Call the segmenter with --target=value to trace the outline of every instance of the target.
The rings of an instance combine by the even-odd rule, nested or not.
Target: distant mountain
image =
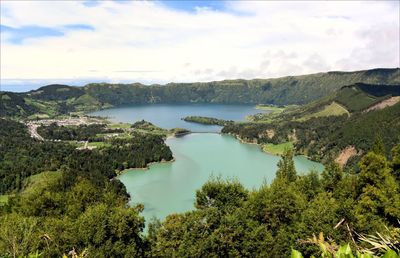
[[[117,105],[137,103],[191,103],[195,102],[208,103],[239,103],[254,104],[265,103],[281,105],[284,104],[304,104],[322,97],[346,85],[357,83],[384,84],[400,84],[400,69],[376,69],[363,71],[349,72],[332,72],[298,76],[291,76],[273,79],[233,80],[229,80],[199,83],[171,83],[164,85],[157,85],[147,86],[140,84],[90,84],[84,87],[87,93],[103,103],[107,103],[114,106]]]
[[[28,116],[62,114],[74,111],[85,111],[122,105],[131,104],[170,103],[194,103],[271,104],[281,105],[294,104],[305,104],[328,95],[344,86],[357,83],[374,84],[374,86],[400,84],[400,68],[393,69],[378,69],[350,72],[332,72],[298,76],[291,76],[273,79],[229,80],[199,83],[171,83],[164,85],[144,85],[139,83],[129,84],[119,84],[97,83],[89,84],[83,87],[73,87],[66,85],[50,85],[42,87],[37,90],[16,94],[24,104],[17,110],[5,103],[0,103],[1,115],[11,116],[15,115],[24,117]],[[52,110],[50,114],[45,110]]]

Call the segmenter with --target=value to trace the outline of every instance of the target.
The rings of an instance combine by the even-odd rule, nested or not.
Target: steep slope
[[[365,110],[365,112],[369,112],[369,111],[382,109],[386,107],[395,105],[396,103],[400,102],[400,96],[393,96],[380,102],[372,106]]]
[[[31,91],[25,94],[25,96],[30,98],[43,100],[50,101],[64,101],[73,98],[77,98],[84,94],[85,94],[85,92],[82,88],[65,85],[55,84],[51,85],[44,86],[36,90]]]
[[[15,93],[11,92],[0,92],[0,117],[11,116],[28,116],[38,111],[38,110],[35,106],[28,103],[27,103],[23,97]]]
[[[353,165],[358,159],[358,155],[366,153],[373,144],[376,137],[382,137],[384,144],[388,147],[387,151],[400,141],[400,101],[390,106],[385,106],[380,109],[372,109],[367,112],[368,108],[400,94],[399,93],[400,85],[382,86],[382,93],[378,90],[380,86],[356,84],[344,87],[332,94],[322,99],[301,107],[295,108],[282,113],[271,120],[267,116],[257,116],[257,122],[227,125],[221,132],[233,134],[245,140],[262,144],[270,143],[277,144],[288,142],[293,142],[294,146],[298,152],[309,156],[316,160],[325,160],[331,157],[340,159]],[[331,103],[343,103],[339,105]],[[352,155],[344,155],[348,152]]]
[[[376,85],[360,83],[357,83],[352,85],[344,86],[335,92],[325,97],[305,105],[287,110],[275,119],[288,121],[287,120],[305,121],[309,119],[317,117],[336,116],[346,115],[349,116],[353,113],[364,112],[382,103],[381,105],[385,106],[385,102],[389,102],[388,106],[396,104],[396,97],[400,95],[400,84],[386,85]],[[269,114],[261,114],[254,117],[254,121],[261,121],[261,122],[269,120]]]
[[[336,95],[335,100],[339,103],[345,106],[351,112],[357,112],[362,111],[392,96],[400,96],[400,84],[396,85],[380,85],[378,88],[374,85],[359,83],[351,86],[343,87]]]
[[[0,116],[3,117],[28,118],[45,118],[52,117],[63,114],[67,114],[74,111],[86,111],[108,106],[100,104],[96,99],[85,93],[84,88],[64,85],[48,85],[35,90],[24,93],[0,92]]]

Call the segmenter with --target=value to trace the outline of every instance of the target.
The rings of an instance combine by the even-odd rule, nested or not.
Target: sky
[[[331,71],[347,71],[368,69],[380,67],[392,68],[400,66],[400,10],[399,1],[328,1],[293,2],[287,1],[77,1],[18,1],[2,0],[0,22],[0,60],[1,90],[20,91],[52,83],[64,83],[72,85],[83,85],[90,82],[101,82],[124,83],[139,82],[149,84],[156,83],[206,81],[241,78],[245,79],[277,77]]]

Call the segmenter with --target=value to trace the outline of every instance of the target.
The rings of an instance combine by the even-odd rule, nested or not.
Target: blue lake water
[[[98,111],[90,113],[89,115],[108,117],[112,122],[122,122],[133,123],[137,121],[144,120],[148,121],[160,127],[168,129],[176,128],[178,127],[188,129],[194,132],[219,132],[221,128],[220,126],[208,125],[186,122],[181,119],[187,116],[203,116],[236,121],[245,121],[246,116],[267,111],[257,110],[254,105],[235,105],[213,104],[153,104],[151,105],[134,105],[112,108]]]

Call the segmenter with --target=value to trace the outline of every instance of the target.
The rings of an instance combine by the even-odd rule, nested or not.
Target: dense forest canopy
[[[168,146],[166,146],[161,136],[150,134],[143,135],[139,133],[133,132],[132,137],[125,139],[110,139],[110,146],[89,151],[87,150],[77,150],[75,146],[66,142],[41,141],[31,138],[24,124],[10,120],[0,118],[0,178],[2,183],[0,187],[0,194],[7,193],[22,189],[24,185],[24,180],[30,176],[46,171],[57,171],[73,163],[81,169],[85,166],[87,166],[88,173],[95,173],[94,170],[98,171],[110,178],[116,176],[115,171],[136,167],[145,167],[148,163],[158,161],[172,159],[172,153]],[[103,125],[96,125],[82,126],[74,128],[58,126],[53,124],[40,130],[45,136],[49,136],[49,139],[65,140],[78,139],[78,140],[97,139],[98,130],[105,131]],[[88,128],[94,129],[88,132]]]
[[[103,141],[104,139],[103,137],[99,137],[98,134],[111,133],[120,133],[124,131],[121,129],[112,129],[106,128],[106,124],[94,124],[74,126],[59,126],[55,123],[53,123],[48,126],[40,126],[37,130],[38,132],[43,138],[53,140],[62,140],[69,141],[67,140],[88,141]]]
[[[400,200],[400,179],[399,175],[400,145],[392,149],[390,159],[384,154],[382,142],[378,140],[372,149],[359,163],[360,172],[356,174],[345,172],[336,163],[330,162],[321,175],[314,172],[304,175],[298,175],[294,167],[293,152],[286,151],[279,162],[275,180],[270,184],[254,190],[245,189],[239,182],[215,178],[196,191],[195,210],[180,214],[171,214],[163,221],[154,221],[149,225],[148,233],[144,234],[144,220],[140,213],[144,209],[142,205],[127,207],[128,197],[125,188],[110,172],[112,168],[108,162],[104,162],[97,152],[85,151],[69,159],[58,175],[11,197],[8,203],[0,208],[0,251],[5,257],[20,256],[37,253],[41,257],[58,257],[71,251],[92,257],[289,257],[293,248],[303,253],[305,257],[319,254],[318,242],[329,243],[330,252],[337,252],[337,245],[348,243],[355,249],[367,251],[371,247],[370,243],[362,241],[363,237],[378,232],[386,238],[386,243],[396,252],[400,251],[395,243],[399,236]],[[320,233],[328,237],[313,243],[307,240]],[[376,256],[387,251],[382,248],[373,250]]]
[[[196,116],[188,116],[181,119],[187,122],[189,122],[202,124],[209,125],[214,125],[225,126],[225,125],[234,123],[234,121],[230,120],[219,119],[210,117]]]

